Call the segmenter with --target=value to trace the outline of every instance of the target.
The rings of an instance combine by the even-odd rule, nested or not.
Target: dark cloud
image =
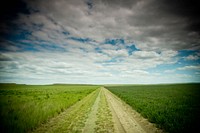
[[[14,23],[17,19],[18,18],[20,13],[25,14],[30,14],[30,13],[27,7],[26,3],[21,0],[7,0],[2,2],[1,1],[0,8],[0,37],[5,37],[9,34],[10,36],[10,33],[14,32],[16,29],[17,24],[16,26]]]
[[[137,4],[139,2],[141,2],[141,0],[96,0],[94,1],[98,3],[98,1],[102,2],[102,3],[111,7],[115,7],[116,9],[116,7],[131,8]]]
[[[199,1],[176,0],[172,1],[164,0],[154,1],[156,0],[151,0],[149,1],[142,1],[145,3],[141,3],[139,7],[138,5],[140,4],[134,5],[133,5],[132,9],[136,12],[132,14],[127,20],[128,20],[128,24],[136,27],[139,29],[140,33],[136,39],[136,41],[150,43],[156,43],[152,41],[151,42],[151,38],[157,39],[158,42],[160,47],[172,49],[176,50],[187,49],[199,49],[200,47],[200,29],[199,31],[200,25],[200,19],[199,14],[200,10]],[[151,44],[147,45],[150,46]]]
[[[200,14],[199,16],[200,8],[200,1],[196,0],[158,0],[160,1],[154,0],[125,0],[127,1],[121,0],[102,0],[102,1],[105,5],[109,5],[110,7],[121,8],[119,7],[128,8],[133,8],[131,9],[137,8],[136,13],[137,11],[137,16],[133,16],[135,17],[133,19],[137,22],[132,22],[132,24],[136,26],[138,25],[142,26],[145,25],[149,25],[153,24],[156,25],[161,23],[161,24],[165,25],[165,23],[168,23],[168,25],[176,25],[174,26],[181,24],[176,22],[176,19],[182,18],[183,19],[182,23],[187,23],[187,27],[184,27],[189,31],[194,31],[200,33]],[[140,9],[136,6],[141,5]],[[138,18],[139,15],[139,20]]]
[[[1,2],[0,7],[0,17],[1,15],[0,20],[3,21],[1,20],[6,21],[13,20],[17,18],[18,14],[18,13],[22,13],[29,14],[29,10],[26,7],[26,3],[21,0],[7,0],[3,2]]]
[[[199,49],[200,41],[200,22],[198,13],[200,12],[199,1],[191,0],[158,0],[160,1],[152,0],[75,0],[69,0],[65,1],[59,0],[49,0],[49,2],[42,0],[36,0],[32,1],[26,0],[10,0],[2,5],[1,14],[1,34],[10,33],[8,35],[18,33],[20,28],[25,30],[31,33],[29,37],[33,40],[33,38],[37,38],[37,40],[43,40],[47,41],[56,40],[55,37],[59,36],[61,29],[70,35],[81,38],[90,38],[95,40],[97,38],[103,39],[110,38],[131,38],[133,41],[138,42],[138,47],[147,49],[171,49],[175,50],[188,49]],[[62,34],[62,41],[64,40],[64,36]]]
[[[200,5],[200,1],[196,0],[170,0],[172,1],[166,0],[161,0],[162,4],[163,11],[164,10],[165,10],[169,12],[174,13],[178,15],[185,16],[189,18],[194,18],[199,17]]]
[[[187,19],[188,26],[188,30],[196,31],[200,33],[200,14],[199,16],[200,8],[200,1],[196,0],[171,0],[173,1],[165,0],[161,0],[162,4],[161,5],[161,9],[171,14],[174,14],[178,16],[183,17]]]

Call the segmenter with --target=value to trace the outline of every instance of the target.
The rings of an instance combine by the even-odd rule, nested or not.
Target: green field
[[[0,132],[14,132],[21,133],[29,131],[37,127],[42,123],[44,123],[49,119],[59,114],[72,105],[78,101],[82,99],[90,93],[99,88],[99,86],[85,85],[64,85],[60,84],[52,85],[27,85],[7,84],[0,84],[0,119],[1,117],[0,124]]]
[[[74,84],[68,85],[63,84],[47,85],[30,85],[8,84],[0,84],[0,131],[8,133],[22,133],[32,131],[40,131],[40,129],[53,128],[49,131],[68,131],[81,132],[86,123],[84,122],[90,123],[91,118],[87,116],[90,114],[91,108],[96,106],[96,113],[92,114],[96,116],[96,122],[94,121],[96,125],[95,132],[102,132],[106,131],[113,132],[113,124],[111,111],[108,106],[109,101],[105,96],[104,91],[100,91],[99,86],[91,85],[78,85]],[[115,94],[128,104],[134,109],[151,122],[156,124],[160,128],[169,133],[190,132],[198,128],[198,121],[200,118],[200,84],[170,84],[168,85],[109,85],[105,87]],[[72,111],[66,112],[66,109],[81,100],[81,103],[74,107]],[[55,118],[59,120],[54,123],[48,123],[51,118]],[[65,116],[59,115],[61,112],[65,112]],[[95,103],[96,99],[99,99],[99,103]],[[63,125],[59,125],[59,123],[63,123]],[[40,126],[45,124],[47,126]]]
[[[199,103],[200,95],[200,84],[173,84],[171,85],[133,85],[107,86],[105,87],[115,94],[127,103],[134,109],[138,111],[142,116],[146,118],[151,122],[156,123],[158,127],[163,129],[168,132],[173,133],[189,132],[194,131],[198,128],[198,122],[200,118],[200,101]]]

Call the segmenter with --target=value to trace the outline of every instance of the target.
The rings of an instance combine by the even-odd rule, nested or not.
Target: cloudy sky
[[[32,84],[67,83],[118,84],[126,83],[137,84],[149,83],[147,84],[164,83],[200,82],[200,19],[198,15],[200,2],[193,0],[95,0],[7,0],[7,3],[1,3],[0,16],[0,82],[10,82]]]

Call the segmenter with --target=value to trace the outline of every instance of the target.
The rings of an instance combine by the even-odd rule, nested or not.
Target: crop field
[[[7,84],[0,84],[0,119],[1,117],[0,124],[0,132],[14,132],[21,133],[26,132],[32,130],[36,127],[42,123],[44,123],[49,119],[58,115],[66,109],[78,101],[79,101],[92,92],[100,86],[80,85],[40,85],[42,86],[36,85],[27,85]]]
[[[200,101],[199,103],[200,95],[200,84],[174,84],[170,85],[134,85],[106,86],[106,88],[119,97],[127,103],[144,117],[148,119],[150,122],[155,123],[160,128],[167,132],[173,133],[190,132],[194,131],[198,132],[199,128],[200,112]]]
[[[45,85],[31,85],[9,84],[0,84],[0,131],[4,133],[61,133],[65,132],[74,133],[160,133],[167,132],[171,133],[188,132],[192,131],[199,126],[198,125],[200,106],[199,100],[200,96],[200,84],[183,84],[161,85],[109,85],[104,87],[97,85],[78,85],[74,84],[68,85],[63,84]]]

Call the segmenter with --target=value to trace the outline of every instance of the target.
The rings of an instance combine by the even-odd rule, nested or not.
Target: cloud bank
[[[7,4],[8,9],[3,11],[1,18],[0,44],[0,76],[1,82],[10,82],[38,84],[51,83],[107,83],[162,83],[185,82],[200,82],[199,70],[200,57],[199,53],[200,45],[200,40],[199,19],[197,18],[198,4],[193,1],[189,2],[176,0],[171,3],[164,0],[157,1],[153,0],[108,0],[48,0],[48,2],[44,0],[36,0],[34,1],[24,0],[22,1],[17,1],[16,7],[14,8]],[[8,10],[12,8],[14,12]]]

